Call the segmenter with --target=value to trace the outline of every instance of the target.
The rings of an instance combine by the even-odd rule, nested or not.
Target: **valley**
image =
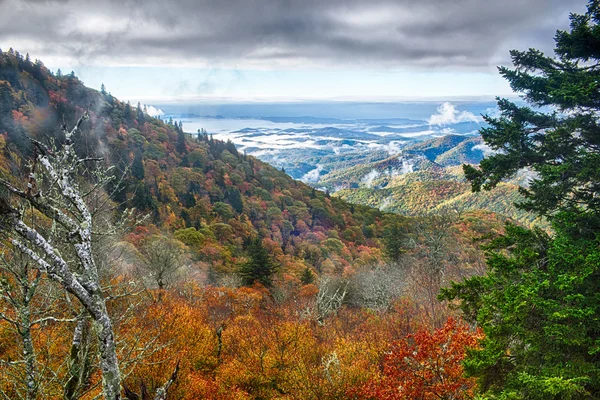
[[[600,396],[600,0],[417,1],[293,0],[214,1],[2,0],[0,8],[0,400],[475,400],[591,400]]]
[[[433,114],[423,120],[391,117],[378,119],[343,120],[330,117],[204,117],[174,114],[162,116],[182,121],[187,132],[194,137],[194,131],[205,130],[217,139],[233,141],[239,151],[256,157],[319,190],[350,202],[408,216],[486,210],[508,217],[526,226],[548,227],[544,220],[516,208],[514,204],[522,199],[518,192],[519,185],[526,185],[533,176],[524,172],[490,192],[473,193],[462,172],[462,164],[478,164],[488,151],[477,131],[486,124],[470,110],[484,110],[490,113],[495,112],[489,103],[463,104],[468,110],[459,110],[457,105],[445,103],[437,106]],[[433,107],[429,104],[397,104],[396,111],[408,115],[422,115]],[[242,105],[239,112],[248,111]]]

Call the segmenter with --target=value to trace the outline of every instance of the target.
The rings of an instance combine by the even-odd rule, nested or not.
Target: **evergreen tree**
[[[385,229],[383,235],[384,253],[387,258],[395,262],[399,261],[401,256],[406,252],[406,244],[407,236],[405,232],[400,225],[396,222],[390,226]]]
[[[207,275],[207,284],[209,285],[216,286],[218,283],[219,279],[219,275],[217,271],[215,269],[211,263],[208,268]]]
[[[251,286],[257,281],[266,287],[270,287],[272,284],[272,277],[276,270],[275,264],[267,251],[264,247],[260,238],[255,238],[251,240],[247,249],[249,260],[240,267],[240,274],[244,285]]]
[[[127,122],[128,124],[133,120],[133,116],[132,109],[130,102],[128,101],[125,106],[124,113],[124,118]]]
[[[180,129],[178,129],[178,134],[177,139],[176,150],[181,154],[183,154],[187,152],[186,139],[186,134]]]
[[[144,123],[145,118],[143,109],[140,102],[138,102],[137,105],[137,120],[140,125]]]
[[[238,214],[243,212],[243,202],[242,198],[241,193],[238,188],[232,187],[234,188],[229,188],[226,192],[226,198],[229,203],[232,207]]]
[[[498,153],[483,160],[478,168],[464,166],[467,178],[472,182],[474,190],[489,189],[523,168],[528,168],[538,175],[527,188],[521,188],[526,200],[519,207],[547,217],[552,223],[553,235],[509,225],[505,235],[493,241],[488,250],[488,272],[486,276],[470,278],[443,291],[441,298],[458,301],[466,317],[483,328],[485,337],[480,349],[470,351],[465,363],[465,371],[478,378],[485,398],[520,399],[591,399],[600,397],[600,241],[598,233],[600,225],[600,128],[597,117],[600,108],[598,79],[600,67],[600,1],[589,2],[587,14],[571,15],[571,32],[559,31],[556,35],[556,58],[548,57],[536,49],[510,52],[516,69],[500,68],[500,72],[529,104],[522,107],[502,98],[497,102],[502,115],[497,118],[485,117],[490,126],[481,131],[485,143]],[[541,107],[557,110],[547,113]]]
[[[132,164],[131,169],[132,176],[139,180],[143,180],[145,176],[145,172],[143,162],[143,157],[141,151],[136,151]]]
[[[314,280],[314,275],[312,271],[309,267],[306,267],[303,271],[300,277],[300,280],[303,285],[313,284]]]
[[[600,26],[596,24],[600,19],[600,2],[591,1],[586,15],[571,15],[571,32],[558,31],[555,38],[557,57],[547,57],[540,50],[530,49],[524,52],[515,50],[510,52],[515,68],[499,67],[500,74],[508,80],[513,90],[522,95],[529,105],[519,106],[505,99],[499,99],[500,118],[484,117],[491,127],[480,130],[485,143],[497,154],[483,159],[479,169],[464,165],[465,174],[472,184],[475,191],[494,187],[505,178],[524,168],[532,170],[538,178],[532,180],[528,188],[520,189],[526,200],[521,207],[547,217],[561,210],[589,216],[600,214],[600,171],[598,167],[600,160],[600,122],[597,117],[600,109],[600,89],[598,82],[600,71]],[[541,107],[549,107],[557,111],[549,113],[542,112]]]
[[[101,90],[100,91],[102,95],[106,95],[107,94],[105,85],[102,82],[101,86]]]

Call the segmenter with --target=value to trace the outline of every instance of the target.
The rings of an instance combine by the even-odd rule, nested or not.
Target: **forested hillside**
[[[335,171],[323,176],[318,184],[334,192],[333,196],[355,204],[367,205],[385,211],[407,216],[430,214],[461,213],[480,210],[485,210],[499,214],[517,221],[526,226],[548,227],[547,221],[534,214],[520,209],[514,205],[524,199],[519,193],[519,185],[528,186],[529,174],[524,174],[507,180],[489,192],[472,193],[471,186],[465,178],[462,170],[461,163],[471,164],[481,156],[471,158],[472,149],[481,139],[475,138],[447,136],[411,146],[400,154],[376,162],[361,164]]]
[[[53,75],[39,63],[32,63],[17,54],[4,53],[0,64],[1,132],[5,132],[8,148],[29,157],[33,148],[25,135],[42,140],[55,132],[62,121],[70,125],[87,109],[91,115],[90,122],[82,127],[81,138],[76,141],[78,153],[84,156],[104,156],[107,164],[117,166],[116,174],[125,176],[126,182],[113,196],[113,200],[125,207],[134,207],[141,213],[150,213],[153,224],[182,237],[193,236],[198,244],[197,252],[201,260],[209,260],[218,272],[231,272],[244,253],[244,242],[256,235],[266,239],[266,244],[286,271],[299,274],[305,266],[319,269],[325,257],[334,264],[331,268],[340,273],[355,259],[367,263],[378,259],[381,253],[379,242],[387,219],[398,219],[366,207],[354,206],[316,191],[262,162],[238,153],[233,144],[214,140],[209,135],[186,135],[178,122],[164,123],[145,114],[142,107],[121,102],[109,94],[88,89],[74,75]],[[326,254],[313,244],[326,239],[336,241],[335,254]]]
[[[590,0],[583,14],[571,13],[569,31],[557,30],[553,55],[534,49],[510,51],[513,67],[499,66],[499,72],[521,101],[498,98],[495,110],[481,102],[466,109],[446,102],[417,119],[385,118],[366,126],[354,115],[343,116],[355,127],[303,127],[303,119],[317,125],[320,117],[274,117],[298,123],[293,132],[281,127],[237,132],[263,138],[253,144],[270,151],[272,161],[291,143],[306,143],[279,156],[290,157],[295,176],[324,185],[336,194],[315,190],[201,130],[187,134],[180,121],[152,119],[142,106],[119,101],[102,85],[100,92],[86,87],[73,73],[54,72],[12,49],[0,53],[0,399],[133,400],[208,399],[303,400],[468,400],[588,400],[600,397],[600,0]],[[257,95],[250,85],[236,92],[242,74],[270,96],[289,90],[288,99],[305,92],[318,97],[370,88],[383,100],[397,78],[415,94],[464,92],[470,84],[493,89],[475,68],[487,68],[504,44],[540,36],[568,2],[546,7],[521,1],[497,5],[487,2],[351,4],[347,2],[285,2],[285,7],[273,7],[273,2],[231,5],[169,2],[168,9],[148,3],[97,5],[80,10],[75,2],[0,2],[0,19],[16,42],[62,59],[65,49],[79,49],[74,60],[86,56],[120,65],[140,61],[138,73],[160,61],[227,64],[239,58],[242,68],[229,83],[211,70],[196,91],[222,85],[238,95]],[[297,106],[320,114],[324,103],[340,114],[355,113],[368,104],[352,103],[343,110],[332,102]],[[396,103],[372,103],[368,114],[397,113]],[[255,70],[260,65],[275,67],[277,81]],[[209,19],[173,19],[184,14],[201,14]],[[308,160],[312,144],[324,150]],[[306,67],[328,66],[327,75]],[[179,65],[164,70],[190,74]],[[295,133],[296,142],[285,142],[285,133]],[[548,229],[528,226],[541,219]],[[444,76],[429,67],[444,65]],[[223,138],[236,132],[222,127]],[[350,60],[358,67],[344,72]],[[196,36],[186,35],[182,21]],[[298,71],[283,70],[293,63]]]
[[[170,399],[300,399],[379,398],[384,391],[400,385],[408,398],[418,395],[466,397],[474,388],[474,380],[463,377],[461,363],[466,347],[475,345],[480,333],[451,318],[452,312],[436,298],[440,288],[464,277],[480,274],[485,270],[479,243],[503,231],[502,220],[492,213],[470,213],[408,218],[345,202],[314,189],[208,135],[187,135],[181,123],[150,118],[141,107],[121,102],[102,89],[99,93],[86,87],[72,74],[52,73],[40,63],[11,50],[0,55],[0,138],[2,187],[2,290],[0,294],[0,390],[7,398],[93,398],[110,386],[99,378],[112,370],[97,355],[106,350],[98,325],[102,317],[91,313],[84,296],[51,269],[38,267],[63,260],[74,271],[68,279],[81,280],[89,260],[80,251],[85,235],[62,229],[74,224],[88,230],[102,290],[89,292],[106,303],[113,325],[120,373],[110,373],[113,384],[128,386],[123,395],[133,399],[141,381],[159,394],[169,389]],[[29,225],[49,240],[41,258],[15,249],[15,222]],[[68,177],[87,200],[87,207],[94,210],[94,230],[80,217],[87,212],[83,204],[56,201],[74,192],[57,191]],[[61,164],[65,175],[57,181],[51,173],[43,180],[42,166],[53,172],[49,159]],[[179,369],[174,386],[162,386],[171,375],[176,363]],[[428,379],[417,378],[423,367],[432,373]],[[59,216],[75,207],[73,220]]]

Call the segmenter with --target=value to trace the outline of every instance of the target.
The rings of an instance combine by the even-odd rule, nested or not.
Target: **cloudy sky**
[[[40,59],[52,69],[61,68],[64,72],[75,71],[88,86],[99,88],[102,81],[114,95],[124,99],[154,101],[180,100],[219,101],[329,99],[364,100],[409,99],[507,95],[511,90],[496,73],[495,66],[509,63],[508,50],[534,47],[551,52],[555,29],[567,29],[569,12],[583,12],[587,0],[186,0],[0,0],[0,49],[12,48]]]

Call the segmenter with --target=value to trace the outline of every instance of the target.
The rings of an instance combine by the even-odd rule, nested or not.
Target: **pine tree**
[[[136,112],[137,116],[136,117],[138,124],[143,124],[145,119],[144,112],[140,102],[137,103],[137,108]]]
[[[128,101],[125,106],[124,113],[124,117],[128,124],[133,120],[133,115],[132,110],[131,103]]]
[[[406,251],[406,246],[407,234],[397,222],[391,225],[384,230],[383,239],[384,249],[384,253],[387,258],[392,261],[395,262],[399,261],[401,257]]]
[[[187,152],[186,139],[186,134],[180,129],[178,129],[178,133],[177,140],[176,149],[180,154],[184,154]]]
[[[272,277],[276,270],[276,266],[269,254],[263,245],[261,238],[253,238],[247,248],[248,256],[249,260],[240,267],[240,275],[244,285],[251,286],[257,281],[266,287],[270,287],[272,284]]]
[[[306,267],[303,271],[300,277],[300,280],[303,285],[313,284],[314,280],[314,275],[312,271],[309,267]]]
[[[132,164],[131,169],[132,176],[139,180],[143,180],[145,176],[145,172],[143,162],[143,157],[141,151],[136,151]]]
[[[243,212],[243,202],[242,198],[241,193],[238,188],[232,187],[234,188],[229,188],[226,192],[226,196],[227,200],[232,207],[238,214]]]
[[[105,85],[104,84],[103,82],[101,85],[101,87],[100,91],[102,95],[106,95],[107,94]]]
[[[597,117],[600,107],[600,88],[597,83],[600,72],[600,35],[600,4],[596,1],[591,1],[586,15],[571,15],[571,32],[558,31],[555,38],[557,57],[548,57],[538,50],[510,51],[515,68],[499,67],[500,74],[510,83],[513,90],[522,95],[529,105],[521,106],[504,99],[498,100],[501,117],[484,117],[491,127],[480,130],[485,143],[497,154],[483,159],[479,169],[464,165],[465,174],[472,183],[474,191],[492,188],[504,179],[524,168],[530,168],[537,176],[528,187],[520,189],[526,200],[521,207],[545,216],[549,216],[560,210],[586,215],[600,214],[600,171],[598,167],[600,160],[600,123]],[[544,112],[540,107],[550,107],[557,112]]]
[[[590,399],[600,397],[600,361],[599,355],[600,331],[600,201],[600,129],[597,116],[600,111],[600,93],[598,82],[600,63],[600,1],[589,1],[587,14],[571,16],[571,32],[557,31],[555,57],[548,57],[538,50],[511,51],[514,69],[503,67],[499,71],[509,82],[514,91],[522,94],[528,105],[518,105],[499,98],[500,118],[485,117],[490,127],[481,131],[485,143],[498,153],[484,159],[478,168],[465,166],[464,170],[475,191],[492,188],[524,167],[538,175],[527,188],[520,188],[526,200],[519,206],[548,218],[553,228],[553,235],[508,224],[505,235],[493,241],[488,249],[488,273],[484,276],[473,277],[444,290],[441,297],[458,303],[466,318],[482,327],[486,336],[479,349],[470,351],[465,363],[466,372],[478,378],[484,398],[569,399]]]

